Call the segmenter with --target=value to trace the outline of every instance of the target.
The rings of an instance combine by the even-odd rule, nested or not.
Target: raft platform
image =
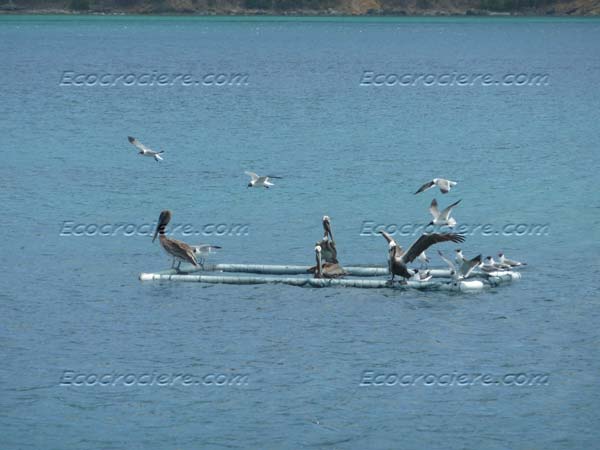
[[[141,273],[139,277],[140,281],[178,281],[217,284],[249,285],[256,284],[283,284],[304,287],[332,287],[336,286],[362,288],[379,288],[410,289],[452,291],[474,291],[507,283],[520,279],[521,273],[514,271],[501,271],[489,273],[478,271],[474,271],[467,280],[456,281],[451,278],[449,269],[430,269],[433,279],[423,282],[410,280],[404,283],[397,280],[392,284],[386,279],[363,279],[368,278],[390,276],[387,267],[377,266],[348,266],[343,268],[348,274],[345,278],[331,279],[320,279],[314,278],[307,272],[310,266],[288,265],[226,264],[205,264],[203,269],[186,266],[190,269],[178,271],[171,269],[154,273]],[[254,274],[263,276],[217,275],[209,272]],[[289,275],[304,275],[302,277]]]

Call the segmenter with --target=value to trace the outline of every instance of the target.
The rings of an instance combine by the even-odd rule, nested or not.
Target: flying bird
[[[186,243],[170,238],[165,235],[165,229],[171,219],[172,213],[168,210],[164,210],[160,214],[157,226],[153,236],[152,242],[154,242],[158,234],[159,236],[159,241],[164,250],[173,258],[172,267],[179,271],[180,266],[182,261],[187,262],[196,267],[201,267],[195,256],[194,248]],[[178,263],[177,267],[174,267],[176,259]]]
[[[434,178],[434,179],[424,184],[414,193],[415,195],[422,192],[429,190],[435,186],[439,187],[440,191],[444,194],[449,193],[450,189],[458,183],[456,182],[441,178]]]
[[[457,221],[453,218],[451,216],[452,209],[459,204],[462,200],[459,200],[450,205],[440,212],[438,208],[438,204],[435,198],[431,202],[430,208],[430,212],[433,218],[433,220],[427,225],[446,226],[452,228],[456,225]]]
[[[406,252],[388,235],[383,231],[380,232],[388,242],[388,262],[391,275],[391,282],[393,283],[395,275],[399,275],[405,279],[409,279],[412,275],[407,268],[407,264],[413,261],[425,250],[435,244],[448,241],[459,243],[464,241],[464,236],[453,233],[439,233],[423,234],[410,246]]]
[[[245,174],[252,177],[247,186],[248,188],[253,187],[263,187],[268,188],[275,185],[268,180],[272,179],[282,179],[282,177],[274,176],[271,175],[267,176],[260,176],[253,172],[246,171]]]
[[[150,149],[144,145],[134,137],[128,136],[129,142],[139,149],[138,153],[144,156],[152,157],[158,162],[164,159],[159,155],[165,152],[163,151],[155,151]]]
[[[438,250],[438,253],[440,256],[446,263],[450,269],[450,273],[452,277],[456,280],[461,280],[467,278],[474,269],[480,265],[482,261],[481,254],[475,257],[470,260],[463,259],[462,263],[457,265],[447,258],[446,258],[442,252]]]
[[[498,256],[499,256],[499,263],[502,264],[507,265],[511,267],[517,267],[525,265],[527,265],[527,263],[517,261],[509,259],[505,257],[504,253],[500,252]]]
[[[420,268],[427,267],[430,260],[427,256],[424,250],[417,258],[417,259],[420,263]]]
[[[461,264],[466,260],[466,259],[463,254],[461,249],[460,248],[455,250],[455,262],[460,265]]]

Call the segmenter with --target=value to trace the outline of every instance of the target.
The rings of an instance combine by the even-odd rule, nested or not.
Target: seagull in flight
[[[453,218],[451,216],[452,209],[459,204],[462,200],[459,200],[450,205],[440,212],[438,208],[438,204],[435,198],[431,202],[430,208],[430,212],[433,218],[433,220],[427,225],[446,226],[452,228],[456,225],[457,221]]]
[[[463,259],[463,262],[457,265],[450,260],[451,259],[446,258],[442,252],[438,250],[438,253],[440,256],[446,263],[450,269],[451,276],[456,280],[461,280],[467,278],[474,269],[481,264],[482,260],[481,254],[475,257],[470,260]]]
[[[429,270],[422,271],[424,270],[415,269],[413,274],[410,279],[410,280],[423,282],[428,281],[432,278],[431,271]]]
[[[415,195],[422,192],[426,191],[436,186],[437,186],[443,194],[449,193],[450,189],[458,183],[456,182],[441,178],[434,178],[434,179],[424,184],[414,193]]]
[[[274,176],[268,175],[270,176],[260,176],[253,172],[246,171],[245,174],[252,177],[247,186],[248,188],[253,187],[257,188],[262,187],[268,188],[275,185],[268,180],[272,179],[280,179],[283,177]]]
[[[464,241],[464,236],[453,233],[439,233],[423,234],[410,246],[406,252],[384,231],[379,231],[388,242],[388,257],[389,270],[391,274],[391,278],[390,282],[393,283],[395,274],[401,276],[405,281],[413,275],[407,268],[407,264],[413,261],[425,250],[435,244],[448,241],[459,243]]]
[[[527,263],[511,260],[505,257],[504,253],[500,252],[498,256],[499,256],[499,263],[502,264],[507,265],[511,267],[518,267],[520,266],[527,265]]]
[[[152,157],[158,162],[164,159],[159,155],[165,152],[163,151],[155,151],[150,149],[144,145],[134,137],[128,136],[129,142],[139,149],[139,154],[145,156]]]

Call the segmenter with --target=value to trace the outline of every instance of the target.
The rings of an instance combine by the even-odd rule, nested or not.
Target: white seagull
[[[269,187],[275,185],[268,180],[272,179],[280,179],[283,177],[274,176],[268,175],[270,176],[260,176],[253,172],[246,171],[245,174],[251,177],[251,179],[247,186],[248,188],[253,187],[264,187],[268,189]]]
[[[500,264],[496,263],[492,257],[488,256],[489,257],[486,257],[485,261],[481,267],[481,270],[485,272],[492,272],[508,270],[510,269],[510,266],[509,266],[505,264]]]
[[[455,262],[460,265],[461,264],[462,264],[466,259],[463,254],[461,249],[456,249],[455,252]]]
[[[511,260],[505,257],[504,253],[500,252],[498,256],[499,256],[499,263],[502,264],[507,265],[511,267],[518,267],[520,266],[527,265],[527,263]]]
[[[213,253],[217,250],[221,249],[223,247],[207,244],[200,244],[196,245],[191,245],[193,252],[201,266],[203,265],[206,258],[209,254]]]
[[[434,178],[434,179],[422,185],[414,194],[417,194],[428,190],[435,186],[439,187],[440,191],[444,194],[449,193],[450,189],[458,183],[456,182],[441,178]]]
[[[481,264],[481,254],[475,257],[470,260],[463,259],[462,263],[458,265],[455,264],[450,260],[444,256],[442,252],[438,250],[438,253],[442,259],[446,262],[451,271],[451,275],[455,280],[459,280],[466,279],[475,268]]]
[[[438,208],[438,204],[435,198],[431,202],[430,208],[430,212],[433,218],[433,220],[427,225],[446,226],[453,228],[457,223],[455,219],[451,217],[451,212],[454,207],[458,205],[462,201],[459,200],[450,205],[440,212]]]
[[[128,136],[128,141],[141,151],[138,153],[144,156],[153,157],[157,162],[164,159],[159,155],[165,152],[163,151],[155,151],[150,149],[144,145],[134,137]]]
[[[415,269],[413,274],[410,278],[410,280],[415,281],[424,282],[428,281],[432,278],[431,271],[429,270],[422,271],[424,270]]]
[[[423,267],[427,267],[427,266],[429,262],[430,261],[425,252],[424,250],[417,258],[421,265],[421,269]]]

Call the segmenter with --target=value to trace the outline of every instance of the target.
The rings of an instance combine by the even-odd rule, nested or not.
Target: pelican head
[[[164,232],[164,229],[169,222],[170,222],[172,214],[169,210],[163,210],[160,214],[156,229],[153,236],[153,240],[152,241],[154,242],[157,236],[160,232]]]

